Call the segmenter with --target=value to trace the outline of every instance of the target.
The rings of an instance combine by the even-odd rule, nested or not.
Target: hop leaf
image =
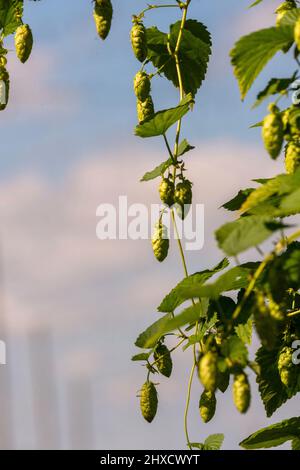
[[[148,381],[144,383],[144,384],[141,390],[140,403],[140,408],[143,416],[146,421],[150,423],[152,422],[157,412],[158,402],[157,390],[156,390],[155,386],[152,382]]]
[[[205,424],[206,423],[207,423],[214,417],[216,409],[216,398],[214,393],[210,391],[205,390],[202,394],[200,398],[199,407],[200,415]]]
[[[22,63],[25,63],[28,59],[31,53],[33,44],[33,39],[32,32],[28,24],[25,24],[18,27],[15,34],[15,46],[17,55],[19,59]]]
[[[275,159],[279,156],[282,146],[283,142],[284,132],[282,119],[280,113],[278,109],[275,105],[271,105],[269,109],[270,109],[271,113],[264,119],[262,131],[262,135],[265,147],[271,157]]]
[[[148,50],[147,45],[147,35],[146,30],[142,22],[137,17],[133,17],[133,26],[131,30],[131,42],[133,51],[136,57],[140,62],[144,62],[147,57]]]
[[[217,382],[218,370],[217,363],[218,357],[216,353],[209,351],[202,357],[200,361],[198,370],[199,374],[199,378],[205,389],[208,391],[214,392],[217,387]]]
[[[168,255],[169,245],[168,232],[166,227],[160,222],[155,226],[155,231],[153,235],[152,242],[153,251],[156,258],[159,262],[163,262],[167,256]]]
[[[113,12],[113,8],[111,0],[96,0],[94,11],[94,18],[97,32],[99,36],[102,40],[106,39],[110,31],[111,27]]]
[[[241,413],[246,413],[248,409],[250,404],[251,398],[250,386],[246,374],[242,373],[235,376],[233,386],[233,397],[234,403],[237,409]]]
[[[155,364],[157,368],[161,374],[167,377],[170,377],[172,372],[173,365],[171,356],[170,352],[166,346],[162,344],[159,344],[156,349],[154,353],[154,356]]]

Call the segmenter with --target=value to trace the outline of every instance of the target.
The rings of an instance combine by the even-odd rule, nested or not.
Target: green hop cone
[[[287,145],[285,151],[285,164],[286,170],[288,174],[293,174],[300,165],[300,141],[290,141]]]
[[[94,18],[97,32],[99,36],[102,40],[105,40],[110,32],[113,14],[113,8],[111,0],[96,0],[94,11]]]
[[[184,180],[184,181],[177,184],[175,191],[174,200],[177,205],[177,211],[179,216],[183,219],[184,219],[187,214],[189,210],[189,206],[191,205],[192,201],[192,184],[189,180]]]
[[[217,363],[218,357],[216,353],[209,351],[200,359],[198,370],[200,380],[206,390],[212,392],[216,391],[217,385],[218,370]]]
[[[292,359],[294,351],[291,347],[285,346],[280,352],[278,358],[278,370],[282,384],[289,389],[291,389],[295,387],[297,383],[297,367],[293,364]]]
[[[28,59],[31,53],[33,44],[33,37],[32,32],[28,24],[24,24],[20,26],[16,29],[15,36],[15,45],[17,56],[22,63],[25,63]]]
[[[171,180],[167,178],[163,178],[160,184],[159,189],[160,198],[162,202],[170,207],[174,204],[174,195],[175,189],[174,184]]]
[[[145,101],[143,102],[139,100],[137,100],[137,111],[138,119],[139,123],[141,123],[148,120],[152,118],[154,114],[154,107],[152,99],[153,98],[149,95]]]
[[[238,411],[243,414],[246,413],[250,405],[251,397],[250,385],[249,384],[248,379],[245,373],[241,373],[234,376],[233,391],[233,397],[234,403]]]
[[[284,321],[286,317],[285,312],[282,307],[278,304],[271,298],[269,298],[269,309],[271,318],[278,321]]]
[[[154,355],[155,365],[160,373],[166,377],[170,377],[172,372],[173,365],[171,356],[170,352],[166,346],[162,344],[159,344],[155,350]]]
[[[149,96],[151,88],[151,84],[149,76],[146,72],[141,72],[141,71],[136,74],[136,75],[134,79],[134,91],[137,98],[140,102],[145,102]]]
[[[264,295],[262,292],[256,292],[256,300],[253,311],[255,328],[263,346],[268,350],[274,349],[276,345],[278,332],[277,323],[270,315],[270,311],[266,303]]]
[[[273,104],[269,105],[270,115],[266,116],[263,122],[262,135],[264,145],[267,151],[272,158],[275,159],[279,156],[282,147],[284,135],[284,129],[282,119],[278,108]]]
[[[282,116],[282,120],[284,127],[284,139],[289,142],[289,141],[296,140],[300,138],[300,120],[299,107],[295,106],[291,106],[283,112]]]
[[[144,383],[144,384],[141,390],[140,401],[140,408],[143,416],[146,421],[150,423],[152,422],[157,412],[158,402],[157,390],[156,390],[155,386],[152,382],[148,381]]]
[[[297,19],[294,29],[294,40],[296,44],[298,51],[300,51],[300,18]]]
[[[7,105],[9,97],[10,82],[9,75],[5,67],[1,65],[0,68],[0,109],[1,111],[5,109]]]
[[[199,407],[200,415],[204,423],[208,423],[214,417],[216,409],[216,398],[214,393],[213,392],[204,390],[200,398]]]
[[[169,241],[167,228],[160,222],[156,225],[155,230],[152,239],[152,245],[154,254],[156,258],[159,262],[163,262],[166,258],[168,254],[169,248]]]
[[[143,24],[141,20],[134,16],[133,19],[133,26],[131,30],[131,42],[133,51],[136,57],[140,62],[144,62],[146,60],[148,51],[147,44],[147,38],[146,29]]]
[[[295,8],[297,8],[297,4],[296,4],[295,0],[287,0],[281,4],[276,10],[275,12],[277,16],[276,17],[276,26],[279,26],[281,21],[283,18],[287,13],[289,11]]]

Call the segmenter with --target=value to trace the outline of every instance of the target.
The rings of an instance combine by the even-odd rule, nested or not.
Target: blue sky
[[[54,373],[59,413],[60,447],[70,448],[72,439],[69,427],[70,384],[79,379],[92,388],[93,412],[89,422],[95,432],[91,446],[98,448],[181,448],[184,444],[182,429],[182,414],[190,357],[177,355],[174,378],[160,385],[161,404],[157,420],[150,426],[141,420],[135,395],[144,380],[144,370],[130,362],[135,336],[156,317],[155,309],[161,299],[182,276],[175,245],[167,262],[160,266],[154,261],[148,241],[99,242],[95,237],[97,205],[103,202],[116,202],[120,194],[127,194],[131,202],[158,202],[156,183],[142,184],[137,181],[143,173],[166,158],[161,139],[146,141],[135,138],[132,131],[136,123],[135,100],[132,90],[132,79],[139,66],[132,54],[129,39],[131,15],[144,8],[143,0],[115,0],[115,12],[111,35],[104,44],[98,39],[93,22],[91,1],[74,0],[41,0],[41,2],[25,2],[25,20],[31,25],[35,40],[32,56],[25,65],[19,64],[14,55],[12,38],[8,39],[9,57],[8,68],[11,74],[11,99],[7,110],[0,115],[2,131],[2,157],[0,163],[0,210],[2,221],[1,237],[5,282],[3,286],[9,355],[7,369],[12,375],[14,438],[11,445],[17,448],[37,448],[40,444],[34,411],[34,391],[42,388],[45,377],[31,375],[30,348],[34,332],[47,331],[53,342]],[[207,25],[213,36],[213,54],[207,78],[197,98],[197,105],[183,129],[184,136],[198,148],[190,156],[190,176],[195,182],[195,201],[206,204],[205,250],[187,256],[191,272],[211,266],[222,256],[215,246],[213,232],[228,216],[217,208],[242,186],[248,186],[251,178],[269,176],[283,169],[282,160],[275,164],[269,160],[262,147],[258,130],[249,130],[249,125],[263,118],[266,108],[250,111],[255,95],[272,75],[289,75],[296,69],[290,58],[278,56],[257,81],[245,103],[241,103],[228,55],[235,40],[241,35],[274,23],[271,13],[279,2],[267,0],[258,8],[247,12],[248,0],[192,0],[191,15]],[[198,386],[193,395],[191,423],[193,440],[201,439],[212,432],[226,432],[225,448],[237,448],[238,440],[268,423],[257,395],[246,419],[238,415],[232,405],[230,393],[220,399],[216,420],[204,427],[197,416]],[[172,106],[178,102],[177,93],[162,79],[152,85],[156,108]],[[148,15],[146,25],[158,24],[161,29],[177,19],[174,11],[159,10]],[[281,409],[270,422],[292,416],[295,401]],[[77,415],[73,418],[80,429],[81,418],[79,398]],[[85,436],[83,428],[77,445],[84,446]],[[45,398],[44,407],[52,408]]]

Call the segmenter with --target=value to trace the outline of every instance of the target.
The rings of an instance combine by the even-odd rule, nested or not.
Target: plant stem
[[[188,386],[186,403],[184,415],[184,429],[187,442],[187,444],[190,450],[192,449],[191,443],[189,438],[188,425],[188,415],[190,402],[191,394],[191,390],[196,364],[194,360],[192,367],[189,378]]]
[[[140,18],[144,17],[145,13],[154,9],[165,8],[180,8],[180,5],[178,4],[159,5],[150,5],[149,3],[148,7],[141,11],[141,13],[137,16]]]

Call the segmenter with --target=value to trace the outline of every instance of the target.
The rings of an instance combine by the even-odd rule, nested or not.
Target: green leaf
[[[210,54],[211,54],[211,37],[205,26],[201,23],[195,20],[187,20],[184,28],[179,54],[179,59],[181,66],[182,78],[184,91],[186,94],[191,93],[195,96],[205,77]],[[168,35],[160,31],[155,27],[147,29],[148,58],[157,69],[161,69],[161,73],[165,75],[168,80],[172,81],[177,89],[179,85],[175,59],[170,56],[168,48]],[[174,53],[181,24],[179,20],[178,22],[170,26],[169,46]]]
[[[161,176],[172,164],[172,162],[171,158],[167,160],[159,165],[151,171],[144,174],[144,175],[140,181],[142,181],[140,182],[149,181]]]
[[[260,105],[264,100],[273,95],[280,93],[286,92],[286,91],[291,84],[295,81],[297,76],[297,72],[295,72],[291,78],[272,78],[269,82],[265,89],[260,92],[257,96],[257,99],[253,106],[253,108],[254,108]]]
[[[191,346],[200,342],[201,342],[207,332],[208,331],[217,323],[218,319],[218,318],[217,314],[213,314],[215,315],[210,319],[206,321],[201,325],[200,324],[199,330],[197,335],[191,335],[186,345],[184,346],[184,350]]]
[[[247,364],[248,358],[248,350],[243,341],[239,337],[235,336],[232,336],[226,340],[222,345],[221,349],[223,356],[231,360],[233,364],[237,364],[244,368]]]
[[[300,448],[300,437],[298,438],[294,438],[292,441],[292,450],[298,450],[299,452]]]
[[[212,434],[206,439],[204,443],[203,450],[220,450],[224,440],[224,434]]]
[[[196,148],[195,147],[190,145],[186,139],[185,139],[179,144],[178,151],[178,157],[179,157],[192,150]]]
[[[216,237],[219,247],[229,256],[234,256],[250,248],[258,245],[267,239],[276,231],[282,228],[282,224],[267,216],[253,215],[254,216],[243,217],[235,221],[226,224],[216,231]]]
[[[297,21],[300,15],[300,9],[298,8],[288,11],[281,19],[280,22],[280,26],[289,26],[294,28],[295,24]]]
[[[238,81],[242,98],[243,100],[255,80],[266,65],[278,51],[287,46],[293,41],[293,30],[290,26],[274,27],[260,30],[243,37],[236,43],[231,53],[232,64],[234,68],[234,72]]]
[[[253,326],[253,322],[252,318],[249,318],[246,324],[240,324],[235,327],[235,331],[237,335],[242,341],[245,344],[251,344],[252,338]]]
[[[6,1],[1,1],[0,6],[0,27],[3,31],[2,32],[4,36],[7,36],[15,32],[15,31],[20,24],[22,24],[20,17],[16,16],[17,11],[22,17],[23,11],[23,0],[4,0]]]
[[[193,101],[192,95],[190,94],[183,99],[177,107],[157,112],[154,117],[137,126],[135,130],[135,134],[140,137],[145,138],[164,135],[170,127],[176,123],[180,119],[188,112]]]
[[[278,349],[270,351],[266,350],[263,346],[257,351],[256,360],[260,368],[260,373],[257,377],[257,382],[259,386],[259,390],[266,412],[268,418],[281,406],[286,402],[289,397],[286,388],[282,383],[279,374],[277,364]]]
[[[196,281],[192,284],[188,285],[188,284],[181,285],[178,289],[179,294],[181,298],[185,300],[193,298],[197,298],[206,297],[213,299],[217,299],[224,292],[228,292],[236,290],[243,288],[247,286],[249,282],[249,276],[253,273],[253,268],[248,266],[240,266],[232,268],[223,274],[213,283],[209,284],[197,283]]]
[[[248,7],[251,8],[258,5],[258,4],[262,3],[263,0],[257,0],[255,1]]]
[[[135,362],[140,361],[147,361],[149,359],[150,355],[150,353],[143,353],[135,355],[130,359]]]
[[[163,300],[158,308],[158,312],[174,312],[176,308],[182,304],[185,300],[180,293],[180,289],[183,287],[188,287],[194,284],[201,285],[209,279],[215,274],[226,268],[229,264],[228,259],[224,258],[217,266],[210,270],[206,270],[192,275],[180,282]]]
[[[252,449],[269,448],[278,446],[286,442],[294,439],[299,440],[300,434],[300,417],[295,417],[267,427],[260,430],[252,434],[247,438],[240,443],[240,446],[246,449]]]
[[[240,190],[238,193],[235,197],[223,205],[222,207],[230,211],[235,211],[239,210],[248,197],[254,190],[253,188],[246,188],[248,189]]]
[[[140,334],[135,343],[136,346],[140,348],[150,349],[154,347],[157,343],[157,342],[161,337],[165,328],[172,316],[171,314],[168,314],[163,317],[154,323],[149,327],[142,333]]]
[[[296,214],[300,212],[300,188],[289,195],[282,199],[282,201],[280,205],[280,212],[281,214],[290,215]]]
[[[149,327],[140,335],[136,341],[135,346],[146,349],[150,349],[154,347],[162,336],[184,326],[189,323],[198,321],[202,314],[200,303],[195,303],[197,304],[191,306],[182,311],[181,313],[174,317],[170,313],[166,315],[162,318],[154,323]]]

